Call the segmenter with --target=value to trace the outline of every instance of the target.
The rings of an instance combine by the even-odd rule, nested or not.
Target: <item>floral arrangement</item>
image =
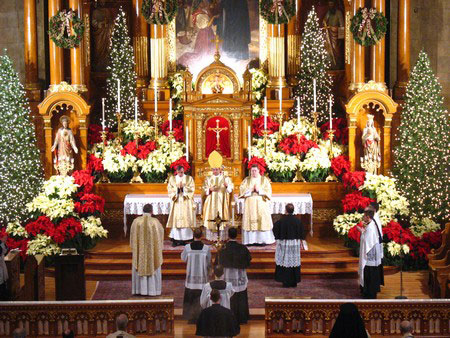
[[[183,142],[184,140],[183,125],[183,121],[181,120],[172,120],[172,130],[174,134],[173,135],[176,141],[179,142]],[[162,124],[161,128],[162,134],[166,136],[169,136],[170,126],[170,121],[166,121]]]
[[[332,124],[334,132],[334,140],[341,144],[346,145],[348,144],[348,133],[347,120],[344,118],[333,118],[332,120]],[[320,129],[324,139],[328,139],[329,138],[328,131],[330,128],[330,122],[328,121],[321,125]]]
[[[363,46],[371,46],[376,44],[383,38],[386,33],[387,29],[387,20],[385,16],[374,8],[369,9],[367,8],[359,8],[355,15],[352,17],[350,29],[353,35],[355,41],[359,44]]]
[[[78,47],[80,43],[83,36],[84,30],[84,25],[81,19],[77,15],[75,11],[69,10],[60,10],[54,16],[50,18],[49,23],[49,29],[48,33],[53,42],[59,47],[67,49]]]
[[[89,151],[87,168],[93,172],[93,175],[97,181],[104,173],[111,182],[129,182],[132,178],[135,171],[138,170],[143,181],[149,183],[164,182],[167,178],[170,166],[174,162],[180,159],[184,154],[184,146],[183,139],[182,122],[177,120],[173,121],[174,139],[170,140],[168,136],[160,134],[160,130],[155,132],[155,128],[147,121],[138,121],[137,126],[134,120],[124,120],[120,137],[107,140],[103,146],[102,142],[93,144]],[[167,128],[163,125],[161,129],[167,134]]]
[[[173,19],[176,15],[178,7],[178,0],[144,0],[142,4],[142,14],[147,22],[150,24],[161,25],[169,24]]]
[[[263,137],[264,127],[264,116],[261,116],[253,120],[252,125],[252,133],[253,137]],[[267,126],[268,134],[272,134],[277,131],[278,131],[279,127],[279,123],[276,122],[272,120],[272,118],[268,116],[267,119]]]
[[[29,255],[41,254],[45,256],[51,256],[59,253],[62,248],[74,247],[80,252],[92,248],[99,239],[107,237],[108,232],[102,227],[100,216],[103,212],[105,202],[103,198],[92,193],[94,179],[88,170],[74,171],[73,176],[53,176],[44,183],[41,193],[32,200],[27,206],[28,220],[22,224],[17,221],[9,223],[0,231],[8,234],[7,244],[10,249],[19,249],[23,258]]]
[[[184,80],[183,75],[180,71],[169,76],[168,79],[172,101],[172,111],[174,118],[182,118],[184,112],[184,108],[181,102],[182,97],[184,90]]]
[[[287,24],[292,17],[296,14],[296,8],[295,1],[291,0],[260,0],[260,12],[262,17],[270,24]]]
[[[171,168],[174,172],[177,168],[177,167],[181,166],[183,167],[185,172],[189,171],[191,167],[187,161],[185,156],[184,156],[179,159],[175,161],[170,165],[170,170]]]
[[[386,176],[369,174],[362,171],[350,172],[344,157],[333,159],[335,167],[334,171],[337,176],[342,177],[343,183],[351,191],[342,199],[343,214],[336,217],[333,223],[335,231],[345,239],[345,245],[352,248],[359,252],[360,233],[355,226],[361,223],[364,209],[372,202],[376,202],[380,205],[378,213],[383,227],[384,259],[384,265],[400,265],[402,255],[406,269],[415,269],[427,267],[427,254],[434,248],[440,246],[441,234],[440,225],[428,219],[419,220],[412,217],[408,223],[409,207],[408,201],[399,192],[395,184],[395,179]]]
[[[268,82],[268,76],[264,69],[259,69],[253,68],[249,70],[252,75],[252,91],[253,97],[256,102],[252,107],[252,114],[255,119],[263,114],[263,106],[262,106],[264,98],[266,95],[266,89]]]

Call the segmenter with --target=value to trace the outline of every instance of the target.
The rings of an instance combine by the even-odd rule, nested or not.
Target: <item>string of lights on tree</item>
[[[120,111],[122,115],[122,119],[134,119],[134,109],[136,93],[136,79],[134,55],[129,34],[125,12],[120,8],[114,23],[109,50],[109,62],[107,69],[109,76],[106,82],[106,98],[105,107],[106,127],[113,128],[117,126],[117,119],[116,115],[118,107],[118,85],[120,80]]]
[[[398,145],[394,151],[395,159],[393,170],[394,175],[398,180],[398,187],[408,199],[412,216],[421,218],[425,217],[438,221],[448,220],[450,216],[449,204],[450,194],[450,172],[449,168],[450,152],[450,129],[448,117],[448,113],[444,107],[441,87],[432,70],[428,56],[425,52],[421,51],[416,64],[411,73],[407,89],[397,141]]]
[[[43,183],[43,171],[41,165],[39,151],[36,145],[36,139],[34,126],[30,119],[31,110],[22,85],[9,57],[5,54],[0,56],[0,174],[0,222],[3,226],[14,220],[23,220],[27,211],[26,205],[38,194]]]
[[[320,27],[318,17],[314,7],[309,13],[302,36],[301,51],[301,61],[300,70],[296,77],[298,81],[298,85],[294,89],[295,102],[297,102],[297,98],[300,94],[300,111],[302,116],[306,116],[312,122],[313,103],[314,99],[313,92],[313,80],[316,79],[317,105],[318,119],[319,123],[327,121],[328,113],[329,99],[332,92],[332,81],[330,76],[327,72],[331,66],[331,62],[325,47],[325,40],[323,31]],[[296,108],[297,103],[295,103],[295,110]]]

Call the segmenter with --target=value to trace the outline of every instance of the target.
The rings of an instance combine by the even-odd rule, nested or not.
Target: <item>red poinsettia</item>
[[[172,129],[174,133],[174,139],[179,142],[185,141],[184,140],[183,127],[183,121],[181,120],[172,120]],[[167,136],[170,134],[168,134],[170,130],[170,126],[169,119],[162,124],[161,129],[163,135]]]
[[[441,243],[442,237],[441,231],[434,232],[429,232],[423,234],[421,239],[419,239],[415,242],[414,247],[410,254],[411,254],[412,258],[417,258],[421,257],[428,261],[428,255],[431,251],[431,249],[439,247]]]
[[[80,186],[82,190],[86,193],[88,193],[92,191],[94,184],[94,177],[91,175],[91,171],[87,170],[79,170],[74,172],[73,172],[72,176],[74,177],[74,183]]]
[[[361,222],[354,226],[349,230],[348,235],[349,239],[351,239],[357,242],[358,243],[360,243],[361,232],[357,229],[357,226],[362,227],[362,222]]]
[[[70,217],[62,220],[59,224],[54,227],[53,233],[51,237],[56,243],[61,244],[65,242],[66,240],[71,239],[77,234],[82,232],[82,226],[79,220],[72,217]]]
[[[265,173],[267,165],[264,159],[265,158],[254,157],[253,156],[249,162],[248,161],[247,168],[249,169],[256,164],[259,169],[261,175],[263,175]]]
[[[80,201],[75,202],[74,204],[74,208],[76,212],[84,215],[88,215],[93,214],[97,212],[103,213],[104,211],[105,200],[101,197],[95,194],[85,193],[80,197]]]
[[[27,255],[28,245],[29,239],[25,238],[23,239],[17,240],[11,237],[8,237],[6,243],[7,247],[11,250],[16,249],[20,250],[20,256],[21,256],[23,260],[25,260]]]
[[[154,141],[149,141],[142,145],[139,145],[137,151],[137,157],[140,159],[146,159],[150,153],[156,149],[156,142]]]
[[[182,166],[186,172],[187,171],[190,169],[190,166],[188,162],[187,161],[185,156],[184,156],[182,157],[176,161],[173,162],[170,166],[171,169],[175,171],[178,166]]]
[[[295,155],[299,153],[301,154],[305,154],[312,148],[318,148],[318,145],[314,141],[308,140],[303,134],[299,137],[296,135],[292,135],[285,138],[279,143],[279,147],[283,152],[287,154],[291,154]]]
[[[332,121],[334,133],[334,140],[339,143],[344,145],[348,144],[348,133],[347,120],[343,118],[334,118]],[[323,135],[323,139],[328,139],[328,131],[331,123],[327,122],[320,127],[322,135]]]
[[[37,234],[45,234],[51,236],[54,228],[54,226],[52,222],[49,217],[45,216],[39,216],[36,220],[29,223],[25,226],[25,230],[30,234],[35,237]]]
[[[400,244],[408,244],[411,248],[415,247],[419,239],[413,235],[409,228],[403,228],[399,223],[394,221],[390,221],[383,229],[383,235],[386,235],[390,241],[394,241]]]
[[[264,128],[264,116],[262,116],[257,118],[252,121],[252,135],[261,137],[265,135],[263,134]],[[268,134],[272,134],[277,131],[279,130],[279,123],[276,122],[272,120],[270,116],[268,116],[267,119],[267,126]]]
[[[133,156],[137,156],[138,150],[138,149],[137,145],[135,141],[130,141],[125,145],[121,151],[121,155],[125,157],[128,153],[129,154]]]
[[[342,199],[343,209],[345,213],[364,210],[371,202],[375,202],[375,200],[367,197],[363,196],[361,191],[357,191],[348,194]]]
[[[352,188],[357,189],[364,183],[365,179],[365,172],[363,171],[356,171],[354,172],[348,172],[344,174],[342,178],[343,180],[344,185],[348,188]]]
[[[343,177],[341,176],[350,171],[350,164],[349,157],[344,155],[341,155],[336,157],[331,160],[331,168],[334,173],[337,177],[341,178]]]
[[[102,126],[97,124],[90,124],[88,130],[88,144],[91,145],[102,142],[101,134],[102,130]],[[113,134],[109,132],[109,128],[104,128],[107,133],[107,140],[113,139],[114,135]]]
[[[104,170],[102,159],[98,158],[92,154],[89,154],[87,159],[87,163],[86,170],[90,172],[91,174],[94,170],[94,172],[103,172]]]

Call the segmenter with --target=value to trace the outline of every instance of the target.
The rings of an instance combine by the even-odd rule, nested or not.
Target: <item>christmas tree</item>
[[[27,212],[26,205],[38,194],[43,182],[43,173],[36,141],[34,126],[30,120],[31,111],[22,85],[9,57],[5,54],[0,56],[0,182],[0,223],[5,226],[9,221],[21,220]]]
[[[118,81],[120,81],[120,111],[122,115],[122,119],[134,119],[134,109],[136,93],[136,78],[134,56],[130,40],[125,12],[120,8],[114,24],[109,50],[109,64],[107,68],[109,75],[107,79],[107,88],[106,106],[105,110],[106,118],[106,125],[111,128],[117,126],[117,118],[116,114],[118,109]]]
[[[395,162],[393,168],[394,175],[398,180],[398,187],[410,201],[411,216],[422,218],[426,217],[438,221],[446,219],[450,216],[449,206],[450,190],[450,172],[449,168],[450,152],[450,132],[448,114],[444,107],[441,92],[441,87],[433,73],[427,54],[423,50],[419,55],[418,60],[412,72],[407,86],[397,141],[398,145],[395,150]]]
[[[325,122],[328,115],[329,107],[328,103],[331,93],[332,84],[331,77],[326,73],[331,66],[330,59],[325,47],[325,41],[323,32],[319,25],[319,19],[313,5],[313,9],[309,12],[302,37],[301,50],[301,64],[299,73],[297,75],[298,84],[294,89],[295,100],[300,95],[300,111],[303,116],[307,116],[310,121],[313,121],[312,114],[314,109],[313,84],[314,79],[316,79],[316,109],[319,114],[318,117],[319,122]]]

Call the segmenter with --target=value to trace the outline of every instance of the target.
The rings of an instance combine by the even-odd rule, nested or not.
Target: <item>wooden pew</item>
[[[442,232],[442,242],[440,247],[436,249],[432,249],[430,254],[428,254],[428,259],[429,261],[442,259],[446,256],[446,252],[450,250],[450,223],[446,223],[444,230]]]
[[[447,223],[445,229],[443,230],[442,241],[441,246],[430,254],[428,256],[429,260],[428,264],[429,268],[429,285],[430,293],[432,297],[439,297],[444,298],[446,294],[447,280],[447,275],[450,271],[450,223]]]
[[[10,300],[15,300],[19,298],[21,290],[20,283],[20,256],[19,251],[10,251],[5,257],[5,261],[8,272],[7,290],[8,290]]]
[[[28,337],[41,338],[58,337],[62,335],[63,330],[70,329],[74,331],[76,337],[104,337],[116,330],[115,321],[118,315],[126,314],[129,320],[127,331],[132,334],[146,337],[151,335],[164,336],[174,336],[174,303],[173,298],[162,298],[160,299],[137,300],[93,301],[11,302],[3,302],[0,307],[0,338],[10,337],[14,329],[20,327],[25,328]]]

